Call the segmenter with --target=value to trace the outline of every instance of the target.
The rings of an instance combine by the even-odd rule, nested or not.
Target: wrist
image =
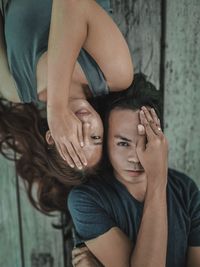
[[[47,90],[47,108],[55,109],[60,108],[58,109],[65,108],[69,105],[68,104],[69,100],[67,96],[68,95],[62,96],[59,92],[58,90],[57,93],[58,91],[58,95],[56,96],[49,97],[48,92]]]
[[[68,105],[65,101],[65,103],[60,102],[57,102],[53,103],[47,103],[47,110],[50,111],[64,110],[65,108],[65,111],[68,107]]]
[[[167,194],[167,186],[165,185],[161,185],[152,187],[147,186],[147,189],[145,197],[145,202],[148,203],[152,204],[153,206],[156,205],[162,206],[166,204]]]

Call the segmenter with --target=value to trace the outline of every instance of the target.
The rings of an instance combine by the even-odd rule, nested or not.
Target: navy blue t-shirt
[[[118,227],[126,234],[131,241],[135,244],[143,212],[143,204],[133,197],[128,191],[125,186],[111,175],[105,178],[95,178],[82,185],[74,187],[70,193],[68,199],[68,207],[74,223],[77,234],[77,244],[81,244],[85,241],[98,237],[113,227]],[[167,262],[167,267],[181,267],[185,266],[187,250],[188,246],[200,246],[200,192],[193,180],[181,173],[173,170],[169,170],[168,177],[167,195],[168,207],[168,239]]]

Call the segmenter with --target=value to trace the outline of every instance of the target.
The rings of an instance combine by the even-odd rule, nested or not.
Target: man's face
[[[140,163],[136,150],[136,145],[139,137],[137,129],[138,124],[140,123],[139,118],[139,111],[133,111],[129,109],[121,110],[123,109],[115,109],[110,112],[108,126],[108,152],[111,164],[112,164],[115,176],[119,180],[126,183],[139,182],[145,178],[145,174],[143,169]]]

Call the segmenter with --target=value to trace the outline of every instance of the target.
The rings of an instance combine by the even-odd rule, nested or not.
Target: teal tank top
[[[36,69],[38,60],[43,53],[47,50],[51,16],[52,0],[1,0],[1,5],[4,21],[4,31],[7,50],[7,54],[10,70],[16,82],[18,94],[22,102],[26,103],[33,102],[38,102],[37,92]],[[108,87],[104,75],[95,61],[84,49],[81,49],[78,60],[86,76],[92,95],[96,96],[108,93]],[[105,9],[109,12],[110,8],[110,0],[98,0],[97,2]]]

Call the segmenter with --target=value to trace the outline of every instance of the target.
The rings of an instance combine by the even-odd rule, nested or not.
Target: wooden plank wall
[[[129,0],[125,1],[121,0],[112,0],[113,16],[114,19],[126,37],[132,54],[136,72],[140,71],[144,72],[151,81],[160,89],[164,99],[164,130],[169,141],[170,146],[169,157],[169,166],[179,170],[187,174],[195,180],[200,187],[200,124],[199,120],[200,112],[200,92],[199,88],[200,80],[200,54],[199,50],[200,44],[200,0],[185,0],[181,1],[175,0],[141,0]]]
[[[200,50],[200,0],[183,0],[181,1],[167,1],[166,10],[166,50],[165,73],[165,105],[164,109],[165,127],[165,131],[170,143],[170,165],[177,169],[181,170],[194,178],[200,187],[200,103]]]
[[[200,91],[198,87],[200,83],[200,55],[199,51],[200,43],[200,0],[131,0],[111,0],[111,5],[113,9],[113,17],[124,34],[129,44],[133,58],[136,72],[143,71],[148,77],[164,94],[164,121],[165,131],[170,144],[170,165],[190,175],[200,187],[200,125],[199,121],[200,111]],[[52,228],[51,223],[58,219],[60,215],[56,218],[49,218],[42,215],[31,207],[21,184],[19,193],[16,184],[16,179],[13,164],[0,157],[0,175],[1,183],[0,192],[1,196],[0,209],[0,267],[7,267],[13,266],[20,267],[65,267],[70,265],[64,263],[63,242],[62,233]]]
[[[133,60],[135,69],[135,72],[144,72],[153,83],[159,88],[160,66],[160,49],[161,27],[161,5],[160,0],[153,0],[149,1],[143,0],[138,1],[136,0],[111,0],[111,4],[113,11],[113,18],[117,24],[124,35],[129,45]]]
[[[21,217],[21,223],[23,231],[23,237],[22,237],[24,256],[24,267],[64,267],[63,243],[63,239],[61,230],[57,230],[52,227],[52,223],[56,224],[60,224],[60,213],[54,218],[49,217],[42,214],[33,208],[30,204],[23,186],[21,182],[20,189],[20,195]]]
[[[13,163],[6,160],[1,156],[0,157],[0,216],[0,267],[8,267],[12,266],[21,267],[22,265],[21,255],[20,236],[20,232],[18,210],[18,204],[16,190],[16,180]]]
[[[57,217],[51,218],[39,213],[30,204],[25,191],[23,184],[15,174],[15,167],[13,163],[5,159],[1,155],[0,160],[0,174],[1,180],[0,195],[1,195],[0,210],[0,267],[7,267],[13,266],[20,267],[65,267],[64,262],[65,258],[64,249],[63,238],[61,230],[57,230],[52,227],[52,223],[60,224],[60,214],[57,214]]]

